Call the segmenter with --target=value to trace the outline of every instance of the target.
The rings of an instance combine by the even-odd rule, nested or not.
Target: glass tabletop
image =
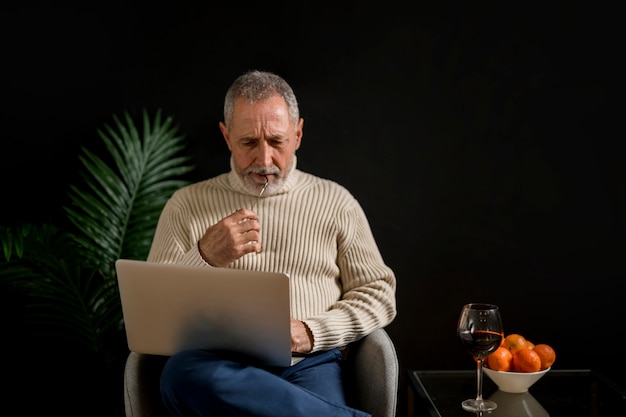
[[[556,370],[552,369],[533,385],[528,392],[520,394],[506,393],[498,390],[496,385],[485,375],[483,382],[483,397],[494,400],[498,405],[498,409],[482,415],[490,417],[605,417],[626,416],[626,391],[603,376],[590,370]],[[409,383],[409,417],[419,416],[440,417],[470,417],[474,414],[464,411],[461,407],[461,401],[476,396],[476,371],[418,371],[408,371]]]

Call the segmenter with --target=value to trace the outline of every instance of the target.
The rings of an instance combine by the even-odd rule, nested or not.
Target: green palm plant
[[[175,190],[186,184],[181,178],[193,168],[187,164],[189,157],[181,154],[184,149],[183,136],[178,136],[178,126],[174,126],[171,117],[162,122],[159,111],[152,125],[145,110],[143,120],[143,137],[137,131],[130,116],[126,113],[126,125],[116,118],[117,131],[108,125],[98,132],[115,164],[111,167],[102,159],[85,149],[84,154],[80,159],[86,169],[83,178],[88,188],[84,190],[72,185],[70,195],[72,205],[65,208],[69,219],[78,230],[76,237],[82,255],[87,263],[98,268],[107,280],[115,279],[114,262],[121,257],[136,259],[146,259],[158,217],[166,201]]]
[[[125,112],[123,120],[114,115],[115,127],[106,124],[98,132],[108,153],[104,159],[83,147],[80,157],[82,185],[70,185],[69,198],[70,204],[63,209],[67,216],[64,223],[68,230],[48,224],[0,228],[0,236],[5,256],[0,262],[0,282],[19,292],[25,300],[25,320],[31,327],[32,335],[60,340],[72,347],[79,346],[103,359],[104,368],[109,369],[127,355],[121,307],[115,271],[115,261],[119,258],[146,259],[160,212],[167,200],[175,190],[187,184],[183,176],[193,169],[184,153],[185,147],[184,137],[171,117],[162,119],[160,109],[152,121],[144,109],[142,131],[138,130],[129,114]]]

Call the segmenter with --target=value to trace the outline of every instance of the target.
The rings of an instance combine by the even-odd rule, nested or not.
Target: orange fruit
[[[534,349],[528,348],[522,348],[513,353],[512,366],[513,371],[518,372],[538,372],[541,368],[541,359],[538,353]]]
[[[513,333],[506,336],[503,341],[502,346],[508,349],[512,354],[519,350],[525,347],[529,342],[522,335]]]
[[[552,366],[556,358],[556,354],[554,350],[550,345],[546,344],[537,344],[533,349],[539,356],[541,361],[541,365],[540,369],[543,370],[548,368]]]
[[[492,353],[486,358],[487,366],[491,369],[498,371],[507,371],[507,372],[511,370],[512,362],[513,357],[511,353],[507,348],[501,346]]]

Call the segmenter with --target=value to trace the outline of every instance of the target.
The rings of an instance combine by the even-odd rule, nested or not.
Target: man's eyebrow
[[[281,142],[288,140],[289,139],[285,136],[278,134],[277,135],[267,136],[265,138],[266,141]],[[243,136],[238,139],[238,141],[245,142],[257,142],[261,140],[259,137],[253,136]]]
[[[258,141],[259,139],[258,137],[252,136],[244,136],[237,139],[240,141],[247,141],[245,142],[254,141]]]
[[[284,140],[285,138],[285,136],[281,135],[272,135],[267,137],[267,140]]]

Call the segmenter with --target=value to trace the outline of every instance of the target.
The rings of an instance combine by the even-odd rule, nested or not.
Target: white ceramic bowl
[[[527,392],[530,387],[548,372],[551,368],[542,371],[525,373],[521,372],[510,372],[496,371],[484,366],[483,369],[485,374],[498,386],[499,390],[509,393],[522,393]]]

